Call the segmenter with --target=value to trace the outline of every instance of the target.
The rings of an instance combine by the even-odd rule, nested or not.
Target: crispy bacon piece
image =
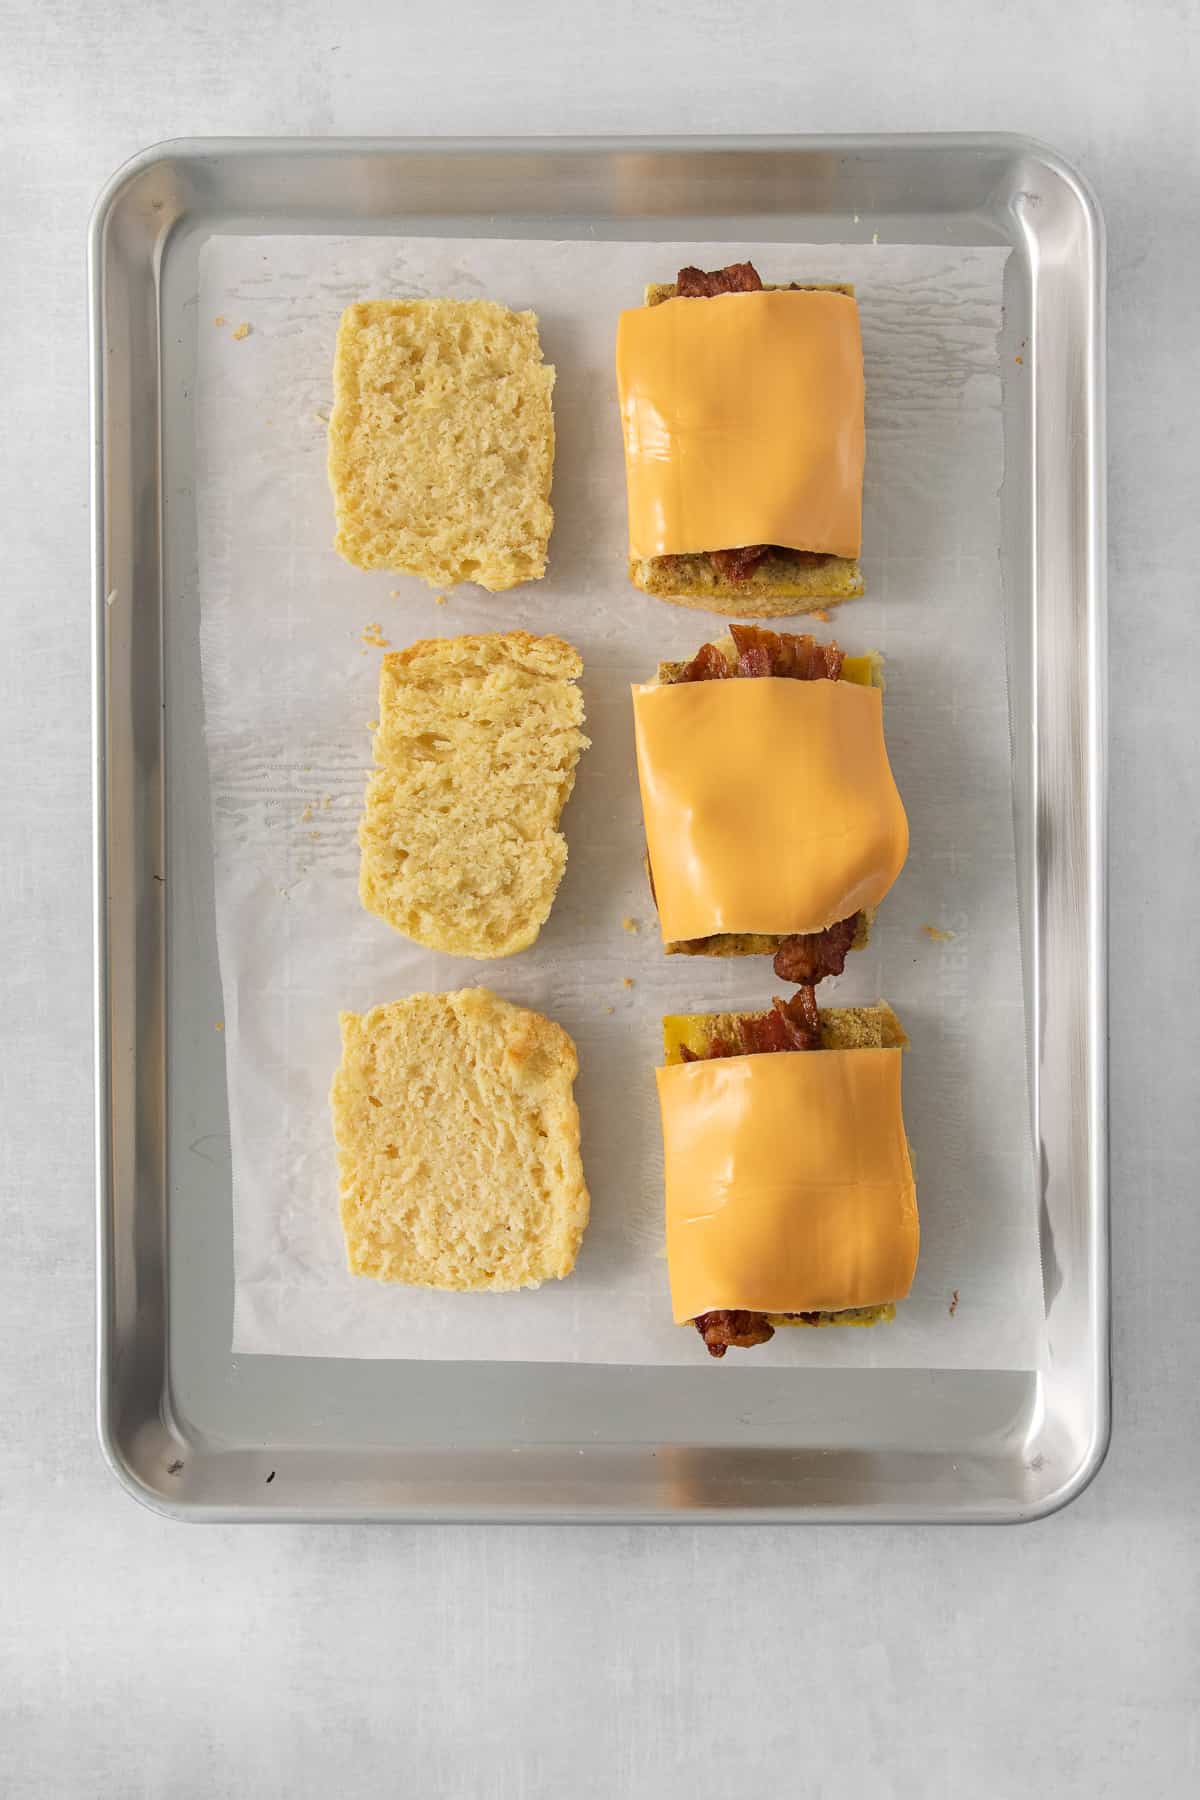
[[[771,545],[759,544],[737,548],[713,550],[708,553],[711,562],[722,578],[736,582],[748,580],[771,552]]]
[[[738,671],[732,667],[715,644],[707,643],[702,645],[696,654],[681,672],[679,682],[694,682],[732,678]]]
[[[801,985],[788,1001],[776,997],[769,1012],[738,1017],[735,1021],[736,1038],[713,1036],[702,1052],[693,1051],[687,1045],[681,1046],[681,1060],[688,1063],[744,1055],[814,1050],[821,1048],[820,1016],[814,986]]]
[[[772,1003],[776,1016],[780,1018],[789,1039],[788,1048],[798,1051],[820,1050],[821,1046],[821,1027],[819,1010],[813,984],[805,984],[798,987],[796,992],[787,1002],[775,997]]]
[[[678,680],[690,681],[771,676],[801,680],[840,679],[844,661],[844,653],[835,642],[823,644],[808,634],[777,633],[761,627],[734,623],[729,628],[737,655],[736,662],[732,667],[717,645],[705,643],[681,671]]]
[[[677,276],[677,296],[682,297],[712,297],[732,293],[761,291],[763,284],[752,262],[743,262],[729,265],[719,270],[705,272],[691,265],[680,269]]]
[[[738,653],[738,674],[754,676],[763,674],[801,680],[840,679],[845,656],[836,643],[822,644],[808,634],[779,633],[757,626],[732,624],[730,633]]]
[[[856,913],[818,933],[792,935],[784,938],[775,955],[773,965],[775,974],[781,981],[812,985],[843,972],[846,956],[851,948],[858,928],[860,914]]]
[[[776,1053],[791,1050],[793,1046],[785,1023],[779,1012],[774,1009],[767,1013],[750,1015],[739,1020],[740,1054],[745,1055]]]
[[[740,1310],[715,1310],[697,1316],[693,1322],[704,1342],[710,1356],[716,1359],[722,1358],[729,1347],[748,1348],[768,1341],[774,1336],[774,1328],[763,1314]]]

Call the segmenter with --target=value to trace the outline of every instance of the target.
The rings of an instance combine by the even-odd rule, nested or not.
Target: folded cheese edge
[[[710,957],[774,955],[786,940],[786,934],[726,933],[688,940],[663,942],[666,955],[692,955]],[[878,651],[843,655],[838,679],[885,690],[884,656]],[[687,660],[659,661],[657,672],[658,686],[675,685],[686,679]],[[876,908],[868,907],[859,912],[851,949],[857,951],[867,948]],[[713,641],[713,648],[721,654],[731,669],[737,665],[737,649],[731,636],[725,635]],[[646,868],[653,899],[654,887],[647,855]]]
[[[852,295],[836,291],[767,289],[701,301],[679,297],[622,313],[618,328],[617,375],[625,442],[631,563],[643,573],[641,585],[655,586],[649,567],[658,560],[760,544],[839,560],[832,583],[825,570],[797,569],[798,593],[860,592],[861,502],[865,442],[862,350],[857,305]]]
[[[920,1246],[915,1186],[901,1112],[899,1045],[866,1049],[831,1049],[812,1054],[763,1054],[668,1065],[656,1071],[664,1135],[667,1248],[673,1315],[680,1324],[717,1310],[743,1309],[786,1324],[790,1314],[823,1315],[803,1323],[868,1322],[885,1315],[910,1291]]]
[[[766,678],[633,687],[635,738],[647,847],[664,943],[674,944],[721,935],[778,935],[815,933],[881,902],[908,857],[908,823],[885,750],[880,689],[853,683]]]

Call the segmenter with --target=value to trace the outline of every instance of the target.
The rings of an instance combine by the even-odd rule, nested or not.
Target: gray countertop
[[[983,5],[627,0],[579,11],[530,0],[406,6],[50,0],[0,8],[0,250],[7,306],[0,336],[0,510],[7,563],[0,619],[4,793],[0,813],[0,1130],[5,1245],[0,1260],[0,1790],[9,1795],[559,1797],[711,1793],[743,1781],[787,1792],[930,1796],[1186,1794],[1200,1781],[1200,1430],[1200,1205],[1197,1194],[1200,951],[1187,921],[1197,869],[1200,436],[1195,374],[1200,292],[1200,12],[1193,0]],[[1110,239],[1110,570],[1112,629],[1112,1071],[1115,1429],[1108,1465],[1067,1512],[1028,1529],[181,1528],[135,1507],[102,1466],[93,1431],[85,221],[110,170],[140,146],[175,135],[1009,129],[1046,139],[1089,175],[1106,213]]]

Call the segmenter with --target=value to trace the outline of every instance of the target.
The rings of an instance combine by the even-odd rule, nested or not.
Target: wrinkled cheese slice
[[[761,292],[698,299],[680,298],[622,313],[617,332],[617,377],[625,440],[631,556],[637,559],[766,543],[853,558],[860,554],[864,432],[864,382],[858,311],[854,298],[833,291]]]
[[[908,824],[889,764],[883,736],[881,691],[848,682],[754,678],[633,687],[636,747],[647,845],[663,937],[666,943],[724,933],[790,934],[818,931],[882,900],[903,866],[908,850]]]
[[[735,1308],[770,1313],[847,1309],[898,1300],[909,1294],[917,1262],[919,1234],[915,1187],[902,1118],[899,1049],[760,1054],[682,1064],[656,1070],[665,1152],[666,1237],[673,1316],[680,1324],[712,1309]]]

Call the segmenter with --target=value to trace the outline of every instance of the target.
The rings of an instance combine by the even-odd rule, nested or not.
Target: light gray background
[[[1200,141],[1200,11],[1192,0],[1068,0],[990,5],[940,0],[669,0],[388,3],[0,0],[0,528],[0,745],[0,1155],[4,1204],[0,1280],[0,1791],[13,1796],[413,1796],[415,1800],[597,1800],[729,1789],[905,1797],[1189,1794],[1200,1778],[1200,1384],[1197,863],[1200,510]],[[618,132],[1010,129],[1039,135],[1080,165],[1097,187],[1111,231],[1112,1037],[1116,1404],[1113,1452],[1093,1489],[1061,1517],[1020,1530],[182,1528],[137,1509],[102,1467],[93,1434],[86,422],[84,230],[94,192],[141,145],[182,133]]]

